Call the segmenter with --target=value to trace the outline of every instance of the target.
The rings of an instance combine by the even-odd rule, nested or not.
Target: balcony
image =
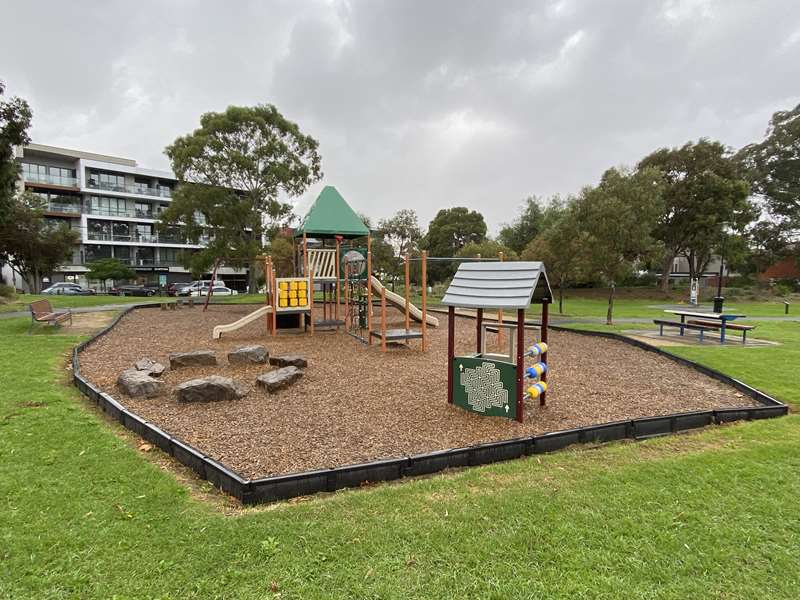
[[[67,177],[54,175],[33,173],[23,173],[23,180],[28,183],[52,185],[73,188],[78,188],[78,182],[76,177]]]
[[[171,198],[171,189],[166,187],[160,188],[154,188],[139,184],[133,184],[117,185],[104,182],[93,181],[89,180],[88,187],[94,189],[141,195]]]
[[[80,215],[82,211],[82,208],[80,204],[54,202],[50,202],[44,206],[43,210],[46,212],[64,213]]]
[[[93,215],[113,217],[132,218],[137,218],[154,220],[158,220],[163,211],[146,211],[139,209],[102,208],[89,206],[85,210],[86,214]]]
[[[133,243],[162,244],[196,245],[193,242],[170,235],[161,235],[156,233],[150,234],[144,234],[136,232],[127,235],[96,232],[88,232],[88,241],[104,241]],[[201,245],[207,244],[209,240],[209,236],[202,236],[197,243]]]

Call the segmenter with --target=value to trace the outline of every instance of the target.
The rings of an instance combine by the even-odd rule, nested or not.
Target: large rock
[[[270,364],[281,367],[294,366],[300,368],[305,368],[308,364],[307,360],[302,355],[287,355],[283,356],[278,356],[270,357],[269,360]]]
[[[150,376],[148,372],[135,369],[126,369],[119,377],[117,382],[120,388],[128,395],[132,397],[141,397],[148,398],[160,395],[164,392],[165,383]]]
[[[241,347],[234,350],[228,354],[228,362],[232,364],[264,364],[267,362],[269,354],[267,349],[263,346],[256,345],[256,346]]]
[[[170,365],[171,368],[191,367],[217,365],[217,360],[214,351],[208,350],[197,350],[199,351],[172,353],[169,355]]]
[[[230,400],[239,398],[247,394],[248,390],[246,386],[230,378],[223,377],[216,375],[206,377],[187,381],[178,385],[175,389],[178,400],[182,402],[206,402]]]
[[[146,372],[153,377],[160,377],[165,370],[165,366],[148,358],[144,358],[135,363],[135,367],[138,371],[142,371]]]
[[[303,371],[295,366],[287,366],[259,376],[256,381],[257,385],[261,386],[271,393],[288,386],[298,380],[303,376]]]

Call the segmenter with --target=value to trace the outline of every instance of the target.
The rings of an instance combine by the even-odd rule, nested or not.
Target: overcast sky
[[[162,149],[177,136],[195,129],[203,112],[221,110],[232,104],[272,103],[320,142],[325,178],[297,202],[302,215],[323,185],[335,185],[355,209],[378,219],[408,206],[417,210],[424,226],[440,208],[461,205],[482,211],[492,231],[513,218],[526,195],[573,194],[613,165],[632,164],[656,147],[677,145],[706,136],[737,148],[762,136],[771,113],[800,103],[800,0],[636,0],[484,1],[364,1],[210,2],[185,0],[85,2],[2,0],[4,17],[0,35],[0,79],[6,80],[9,94],[26,97],[34,110],[33,141],[132,158],[147,168],[170,168]]]

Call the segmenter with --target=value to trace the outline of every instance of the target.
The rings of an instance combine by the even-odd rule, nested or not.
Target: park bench
[[[742,331],[742,343],[745,344],[747,332],[755,328],[754,325],[737,324],[733,323],[727,323],[725,326],[726,331]],[[721,323],[713,321],[697,320],[690,320],[686,322],[692,325],[700,325],[717,330],[721,328]]]
[[[659,326],[659,334],[663,336],[663,331],[664,327],[675,327],[681,330],[681,334],[682,336],[685,329],[698,331],[700,342],[703,342],[705,331],[712,331],[716,328],[705,325],[699,325],[688,322],[680,322],[661,319],[654,319],[653,322]]]
[[[72,314],[70,309],[55,311],[48,300],[43,299],[35,301],[30,304],[31,322],[29,329],[30,334],[35,323],[40,323],[49,324],[54,326],[68,320],[72,326]]]

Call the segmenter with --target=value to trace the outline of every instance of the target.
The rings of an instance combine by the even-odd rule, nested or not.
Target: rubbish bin
[[[720,296],[713,297],[713,313],[722,313],[723,311],[724,297]]]

